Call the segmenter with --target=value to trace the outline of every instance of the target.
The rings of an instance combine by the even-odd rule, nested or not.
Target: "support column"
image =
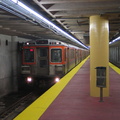
[[[109,96],[109,23],[107,19],[98,15],[94,15],[96,16],[91,16],[90,19],[90,95],[95,97],[99,97],[100,95],[100,88],[96,87],[96,69],[94,68],[98,67],[102,67],[100,66],[106,67],[106,80],[107,80],[106,84],[106,88],[103,88],[103,96],[106,97],[104,96]]]

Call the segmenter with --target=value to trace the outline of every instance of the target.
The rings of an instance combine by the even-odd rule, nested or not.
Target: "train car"
[[[22,51],[22,60],[21,73],[26,79],[27,82],[32,83],[32,81],[39,81],[41,77],[42,78],[53,78],[54,80],[54,81],[58,82],[61,77],[63,76],[79,63],[88,55],[88,51],[86,50],[81,49],[75,46],[56,40],[52,40],[46,39],[48,40],[39,40],[29,41],[23,44]],[[84,52],[84,56],[83,54]]]
[[[109,61],[116,66],[120,68],[120,37],[116,39],[116,43],[115,41],[114,43],[115,39],[113,42],[113,43],[110,44],[109,51],[110,49],[109,56]]]

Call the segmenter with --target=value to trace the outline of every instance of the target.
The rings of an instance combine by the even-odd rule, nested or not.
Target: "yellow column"
[[[107,19],[98,15],[94,15],[96,16],[91,16],[90,19],[90,95],[95,97],[99,97],[100,95],[100,88],[98,87],[96,87],[96,69],[94,68],[98,67],[102,67],[100,66],[106,67],[106,80],[107,80],[106,84],[106,88],[103,88],[103,96],[106,97],[104,96],[109,96],[109,23]]]

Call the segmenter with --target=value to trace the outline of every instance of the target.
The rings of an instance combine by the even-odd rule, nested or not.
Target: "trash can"
[[[97,69],[96,73],[97,75],[96,74],[97,79],[96,86],[99,87],[106,87],[106,67],[96,67],[96,71]]]
[[[107,87],[106,86],[106,67],[96,67],[96,71],[97,69],[96,74],[96,79],[97,77],[96,81],[97,79],[96,84],[96,86],[100,88],[100,101],[98,102],[103,102],[103,88]]]

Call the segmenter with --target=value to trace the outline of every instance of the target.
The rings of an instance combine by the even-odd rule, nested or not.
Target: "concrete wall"
[[[18,73],[19,75],[20,64],[18,48],[18,42],[24,42],[28,40],[29,39],[18,38],[20,37],[12,36],[4,35],[0,34],[0,97],[14,91],[17,91],[18,86],[17,81]]]

